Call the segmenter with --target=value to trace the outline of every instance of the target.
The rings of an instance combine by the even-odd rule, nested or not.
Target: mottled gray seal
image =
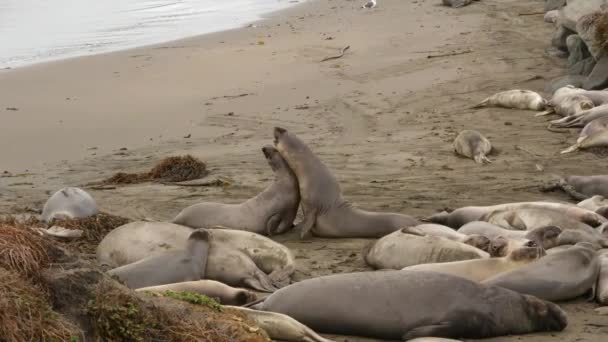
[[[604,253],[599,256],[600,264],[600,270],[597,283],[596,290],[596,299],[599,303],[604,305],[608,305],[608,253]]]
[[[545,300],[560,301],[576,298],[584,294],[595,286],[599,270],[599,262],[595,251],[581,244],[577,244],[563,251],[547,255],[537,261],[508,272],[502,273],[483,282],[484,284],[498,286],[516,291],[525,294],[529,294]]]
[[[330,275],[298,282],[277,291],[253,308],[285,314],[321,333],[360,336],[393,340],[407,340],[419,337],[480,338],[543,331],[561,331],[568,325],[565,313],[555,304],[495,286],[485,286],[460,277],[433,272],[415,271],[385,271],[381,272],[364,272]]]
[[[477,163],[492,163],[486,156],[491,152],[492,148],[490,141],[477,131],[473,130],[463,130],[458,135],[454,141],[453,144],[454,151],[458,154],[468,158],[472,159]]]
[[[504,257],[489,258],[437,263],[415,265],[404,268],[402,270],[421,271],[429,271],[450,274],[478,282],[488,279],[498,274],[515,269],[528,264],[544,256],[545,253],[543,249],[535,247],[522,247],[512,251],[511,253]]]
[[[253,292],[243,289],[232,287],[217,281],[209,280],[197,280],[195,281],[187,281],[154,286],[145,287],[137,289],[138,292],[147,292],[162,293],[166,291],[187,292],[202,294],[215,299],[220,303],[226,305],[243,305],[247,303],[255,301],[257,297]]]
[[[492,106],[516,109],[527,109],[540,111],[545,108],[547,101],[542,96],[535,92],[527,90],[514,89],[516,90],[510,90],[497,93],[485,99],[472,108],[478,108],[488,106]]]
[[[231,286],[246,286],[260,291],[271,292],[288,283],[291,276],[295,270],[295,260],[290,250],[284,246],[268,238],[258,234],[239,230],[219,229],[208,230],[210,237],[210,247],[206,272],[206,278],[224,283]],[[168,250],[181,250],[185,248],[185,242],[193,229],[187,227],[165,222],[139,222],[130,223],[117,228],[110,232],[100,243],[97,249],[97,259],[100,264],[116,267],[135,262],[153,255],[161,254]]]
[[[301,229],[302,238],[311,230],[314,235],[325,237],[375,238],[384,236],[404,227],[414,226],[420,223],[411,216],[398,213],[370,212],[356,208],[343,199],[339,185],[335,177],[329,169],[310,149],[301,139],[294,134],[280,127],[274,127],[275,145],[288,164],[296,175],[299,183],[302,207],[305,218],[295,227]]]
[[[99,212],[96,202],[90,194],[80,188],[72,187],[66,187],[54,193],[45,203],[41,216],[41,220],[48,223],[52,221],[55,218],[63,217],[66,218],[83,218],[92,216],[98,214]]]
[[[294,319],[284,314],[267,311],[263,311],[240,307],[225,306],[227,308],[242,312],[258,326],[264,330],[272,340],[294,342],[333,342],[333,340],[327,339],[319,335],[311,329]]]
[[[366,251],[364,251],[364,258],[367,264],[376,269],[401,269],[408,266],[427,263],[443,262],[474,259],[481,258],[490,258],[489,254],[475,247],[466,244],[441,237],[422,234],[413,227],[408,227],[390,234],[378,240]]]
[[[171,222],[194,228],[212,228],[216,226],[221,226],[233,229],[249,231],[270,236],[283,233],[292,228],[299,204],[299,189],[297,179],[278,151],[273,146],[264,146],[262,150],[275,175],[275,181],[258,195],[240,204],[228,204],[205,202],[196,204],[184,209]]]
[[[575,144],[560,152],[563,154],[594,147],[599,147],[608,146],[608,116],[603,116],[588,123],[580,133],[578,138]]]
[[[450,212],[443,211],[428,218],[425,221],[446,225],[455,229],[459,228],[465,224],[474,221],[479,221],[481,217],[488,213],[500,210],[507,210],[525,208],[533,208],[548,209],[556,211],[594,227],[598,226],[603,223],[608,221],[606,218],[594,212],[569,204],[549,202],[517,202],[515,203],[508,203],[490,206],[471,206],[459,208]]]
[[[474,221],[466,224],[461,227],[458,232],[469,235],[473,234],[485,236],[491,239],[495,239],[501,236],[524,243],[529,240],[534,241],[537,245],[547,249],[554,248],[557,244],[557,238],[562,231],[559,227],[553,226],[546,226],[534,229],[529,231],[509,230],[487,222],[481,221]]]
[[[207,259],[209,248],[209,233],[204,229],[193,230],[187,239],[185,248],[182,250],[177,250],[165,251],[157,255],[151,256],[143,259],[108,271],[108,274],[118,277],[122,281],[130,288],[135,289],[145,287],[189,281],[199,280],[204,278],[207,264]]]

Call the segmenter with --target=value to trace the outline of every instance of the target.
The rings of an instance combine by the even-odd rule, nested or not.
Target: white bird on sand
[[[373,8],[375,7],[377,3],[376,4],[376,0],[368,0],[367,3],[366,3],[361,7],[364,8]]]

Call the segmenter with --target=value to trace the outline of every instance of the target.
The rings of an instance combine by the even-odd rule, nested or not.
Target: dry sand
[[[375,10],[362,10],[360,1],[318,0],[275,14],[251,27],[121,52],[56,62],[0,72],[0,175],[5,169],[15,177],[0,177],[0,214],[41,207],[50,192],[67,185],[79,185],[107,177],[118,171],[133,172],[148,170],[164,156],[189,153],[207,161],[211,173],[207,179],[222,177],[233,181],[231,187],[188,187],[142,184],[101,191],[90,190],[104,211],[133,218],[170,219],[182,208],[202,200],[237,203],[260,192],[273,177],[259,149],[272,141],[272,128],[277,124],[300,134],[335,172],[347,199],[366,209],[398,211],[423,217],[441,208],[543,199],[568,200],[564,195],[539,193],[537,186],[560,175],[605,173],[605,159],[592,153],[558,154],[575,140],[577,135],[547,132],[545,119],[533,117],[534,112],[491,108],[472,111],[469,107],[494,92],[518,87],[541,91],[546,81],[558,75],[565,62],[546,55],[552,29],[539,15],[519,15],[542,12],[544,0],[484,0],[460,9],[442,7],[439,0],[383,0]],[[276,238],[294,250],[298,260],[297,280],[331,273],[366,270],[360,253],[370,240],[298,240],[296,232]],[[594,315],[595,304],[579,301],[563,304],[571,323],[564,332],[492,339],[498,341],[524,340],[605,341],[608,333],[608,316]],[[452,154],[451,141],[461,129],[477,129],[487,136],[497,149],[491,165],[481,166]],[[343,58],[320,63],[321,58],[334,55],[347,45],[351,47]],[[434,58],[426,56],[455,53],[468,53]]]

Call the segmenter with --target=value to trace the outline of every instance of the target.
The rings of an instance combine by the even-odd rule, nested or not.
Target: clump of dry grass
[[[85,218],[63,219],[54,219],[50,224],[69,229],[79,229],[84,232],[81,238],[67,241],[60,243],[67,248],[73,250],[83,253],[94,253],[95,250],[100,241],[111,231],[116,228],[130,222],[130,220],[126,218],[105,213],[98,213],[100,214]]]
[[[5,222],[0,222],[0,267],[14,271],[27,277],[38,277],[41,269],[47,266],[50,260],[48,253],[49,244],[45,239],[23,226],[18,224],[11,224],[10,219]]]
[[[117,173],[102,182],[104,184],[134,184],[149,181],[155,181],[178,182],[192,180],[201,178],[207,175],[206,164],[198,159],[190,155],[180,156],[167,157],[162,160],[148,172],[140,173],[125,173],[123,172]]]
[[[0,341],[22,342],[31,341],[69,341],[78,336],[79,332],[77,328],[51,309],[46,294],[42,289],[23,279],[16,273],[0,267],[0,323]]]

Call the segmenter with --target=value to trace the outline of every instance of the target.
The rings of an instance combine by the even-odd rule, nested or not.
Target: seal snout
[[[276,145],[279,141],[279,139],[287,130],[283,128],[279,127],[275,127],[274,130],[274,142]]]
[[[267,159],[271,159],[274,154],[277,150],[273,147],[269,145],[267,145],[262,148],[262,151]]]

